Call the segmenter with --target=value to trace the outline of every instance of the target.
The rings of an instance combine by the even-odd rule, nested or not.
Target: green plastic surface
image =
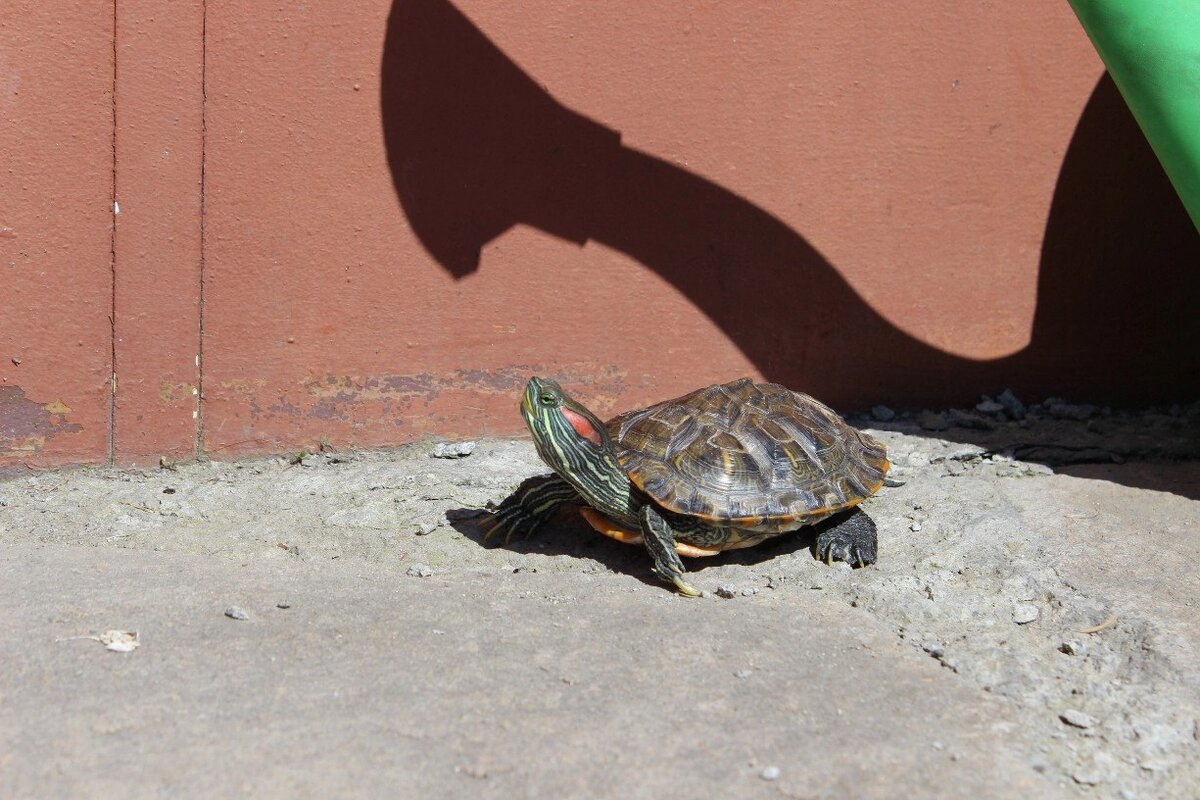
[[[1196,227],[1200,231],[1200,0],[1070,0],[1072,7],[1184,203]]]

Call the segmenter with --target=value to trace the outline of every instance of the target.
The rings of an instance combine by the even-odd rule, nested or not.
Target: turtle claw
[[[483,541],[487,544],[496,536],[502,532],[504,536],[503,541],[504,546],[509,545],[513,538],[518,535],[522,538],[526,538],[539,527],[541,520],[532,517],[524,513],[520,506],[511,506],[507,508],[502,506],[489,512],[489,518],[479,525],[484,532]]]
[[[816,540],[816,556],[831,566],[834,560],[840,560],[860,568],[875,562],[877,551],[877,537],[875,524],[863,511],[856,510],[837,524],[821,533]]]
[[[828,537],[823,535],[817,541],[817,556],[829,566],[836,560],[843,561],[855,567],[863,567],[875,561],[875,544],[857,541],[843,534],[836,534]]]
[[[675,576],[672,581],[677,588],[680,594],[689,598],[696,598],[701,596],[701,592],[697,590],[689,584],[680,576]]]

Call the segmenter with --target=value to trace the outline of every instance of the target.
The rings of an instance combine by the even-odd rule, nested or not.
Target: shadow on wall
[[[668,280],[714,321],[768,379],[811,393],[837,406],[959,404],[1009,385],[1031,400],[1053,394],[1132,404],[1195,397],[1200,388],[1200,239],[1109,78],[1095,88],[1066,154],[1048,219],[1042,254],[1032,343],[1019,354],[983,362],[954,356],[912,338],[875,313],[805,237],[742,197],[669,163],[621,145],[620,134],[558,103],[446,0],[396,0],[390,13],[382,66],[382,113],[389,165],[403,211],[431,257],[457,278],[478,269],[481,247],[515,225],[527,225],[581,245],[591,239],[626,253]]]

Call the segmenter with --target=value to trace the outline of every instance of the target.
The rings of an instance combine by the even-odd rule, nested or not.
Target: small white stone
[[[451,459],[462,458],[470,455],[474,452],[476,445],[474,441],[452,443],[442,442],[435,445],[432,455],[437,458],[446,458]]]
[[[781,775],[781,771],[779,767],[774,766],[770,766],[762,770],[760,776],[763,780],[770,781],[778,780]]]
[[[1027,624],[1036,621],[1040,616],[1040,610],[1036,605],[1028,604],[1019,604],[1014,608],[1012,620],[1017,624]]]
[[[1090,715],[1075,709],[1067,709],[1060,714],[1061,721],[1069,725],[1082,729],[1087,729],[1096,725],[1099,721]]]
[[[918,521],[913,521],[910,526],[910,530],[914,532],[920,532],[922,529],[922,524]]]
[[[1065,654],[1070,655],[1079,656],[1084,654],[1086,650],[1086,646],[1079,640],[1066,640],[1059,645],[1059,651]]]

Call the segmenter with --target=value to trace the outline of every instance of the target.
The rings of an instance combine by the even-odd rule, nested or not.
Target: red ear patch
[[[602,441],[599,433],[589,421],[587,418],[563,406],[560,410],[575,431],[581,436],[587,439],[597,446],[601,445]]]

